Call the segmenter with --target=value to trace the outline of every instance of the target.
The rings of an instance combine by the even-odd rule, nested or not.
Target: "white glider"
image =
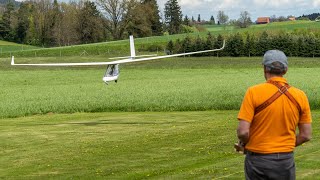
[[[209,50],[199,51],[184,53],[168,55],[160,56],[156,56],[156,54],[150,55],[146,55],[136,56],[135,52],[134,41],[133,36],[130,36],[130,50],[131,56],[127,57],[121,57],[109,58],[112,59],[122,59],[120,60],[113,61],[107,62],[98,62],[76,63],[57,63],[35,64],[16,64],[14,61],[14,56],[12,56],[11,63],[11,65],[18,66],[92,66],[103,65],[107,65],[107,69],[104,76],[102,80],[106,83],[113,81],[117,82],[120,73],[119,70],[119,64],[128,63],[134,62],[145,61],[160,59],[175,57],[190,55],[209,52],[219,51],[224,49],[225,45],[225,41],[224,40],[223,45],[221,48],[217,49],[213,49]],[[149,56],[154,56],[152,57],[147,57]],[[138,58],[138,57],[142,57],[143,58]]]

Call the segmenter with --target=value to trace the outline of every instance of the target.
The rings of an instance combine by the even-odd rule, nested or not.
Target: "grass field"
[[[7,54],[14,51],[22,51],[29,50],[38,49],[38,47],[27,45],[14,43],[0,40],[0,56],[2,56],[2,53],[6,53]]]
[[[56,115],[52,114],[17,118],[1,119],[0,134],[0,179],[244,179],[243,168],[243,162],[244,156],[237,154],[233,151],[233,145],[236,141],[235,130],[237,126],[237,111],[201,111],[199,112],[144,112],[86,113],[64,114]],[[297,174],[297,179],[320,179],[320,162],[319,158],[320,152],[320,132],[319,125],[320,111],[313,111],[313,140],[296,149],[295,155]]]
[[[231,58],[203,57],[199,58],[185,57],[122,65],[119,84],[112,83],[107,86],[101,81],[106,67],[61,68],[11,67],[9,58],[0,59],[0,171],[0,179],[243,179],[243,156],[235,153],[231,145],[236,142],[237,112],[247,87],[264,81],[261,65],[261,58]],[[309,98],[313,116],[313,141],[297,148],[295,156],[297,171],[297,179],[320,179],[319,140],[320,98],[319,93],[320,58],[289,58],[289,71],[286,77],[292,85],[304,90]],[[105,61],[112,53],[104,54],[98,56],[48,57],[16,57],[16,63],[76,62]],[[47,51],[48,56],[55,56],[51,51]],[[97,45],[84,46],[94,49]],[[57,53],[61,48],[54,48]],[[125,47],[119,44],[119,48]]]
[[[244,93],[248,87],[257,83],[264,82],[261,66],[261,58],[227,58],[205,57],[203,58],[179,58],[131,64],[121,66],[121,74],[118,84],[112,83],[107,86],[102,82],[102,77],[106,67],[59,68],[13,67],[9,65],[10,60],[4,58],[1,62],[0,81],[2,89],[0,93],[0,117],[16,117],[36,114],[57,113],[92,112],[103,112],[122,111],[126,112],[141,111],[178,111],[233,110],[239,109]],[[298,87],[307,93],[312,109],[320,109],[319,85],[320,69],[320,59],[314,58],[291,58],[289,71],[287,77],[291,85]],[[54,61],[43,57],[42,61],[36,59],[35,62],[41,62]],[[17,58],[16,62],[27,62],[31,59],[21,59]],[[90,58],[91,61],[102,60]],[[65,62],[74,60],[64,59]]]

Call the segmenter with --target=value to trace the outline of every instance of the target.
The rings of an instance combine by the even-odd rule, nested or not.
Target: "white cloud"
[[[192,16],[196,17],[200,13],[202,18],[208,18],[212,15],[216,16],[216,15],[219,10],[223,10],[231,19],[237,19],[239,16],[241,11],[248,11],[251,15],[252,19],[255,19],[259,16],[269,16],[273,15],[280,16],[285,16],[292,15],[299,16],[303,14],[309,14],[320,11],[316,8],[320,6],[320,0],[178,0],[184,15]],[[168,0],[157,0],[161,11],[163,11],[164,5]]]
[[[285,16],[292,15],[299,16],[303,14],[309,14],[319,12],[320,0],[177,0],[181,8],[183,15],[193,16],[196,18],[200,13],[202,18],[209,19],[211,15],[216,16],[218,11],[222,10],[232,19],[237,19],[239,16],[241,11],[247,11],[250,13],[253,20],[260,16],[269,16],[273,15],[280,16]],[[159,7],[159,9],[162,13],[164,9],[164,4],[169,0],[157,0]],[[62,2],[69,2],[69,0],[57,0]],[[25,1],[23,0],[17,0],[20,1]]]
[[[265,7],[278,8],[284,8],[292,6],[299,2],[301,3],[301,1],[299,0],[253,0],[253,2],[254,6],[262,8],[264,7],[267,8]]]
[[[180,6],[190,6],[195,7],[200,5],[204,2],[197,0],[180,0],[178,1]]]
[[[240,6],[241,5],[241,1],[237,0],[223,0],[219,6],[217,6],[221,9],[229,9],[229,8],[233,9]]]
[[[316,7],[320,6],[320,0],[313,0],[313,6]]]

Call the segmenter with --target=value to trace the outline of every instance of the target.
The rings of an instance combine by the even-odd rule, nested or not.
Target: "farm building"
[[[258,17],[256,21],[256,24],[266,24],[270,23],[270,17]]]
[[[297,19],[294,17],[289,17],[288,19],[291,21],[295,21]]]

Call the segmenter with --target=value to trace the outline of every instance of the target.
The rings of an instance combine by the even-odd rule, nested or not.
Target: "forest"
[[[197,38],[192,38],[188,36],[181,40],[179,39],[174,42],[173,41],[169,41],[166,48],[169,53],[181,53],[186,52],[199,51],[208,49],[212,49],[221,47],[224,39],[227,39],[226,47],[223,51],[219,52],[207,53],[195,55],[196,56],[224,56],[239,57],[244,56],[248,57],[253,56],[263,56],[264,52],[271,49],[278,49],[284,51],[286,55],[290,56],[299,57],[320,57],[320,30],[306,30],[303,29],[290,32],[281,31],[276,33],[272,32],[264,31],[260,33],[254,33],[250,32],[238,33],[227,35],[220,35],[214,36],[210,32],[206,38],[202,38],[198,36]]]
[[[108,40],[117,40],[127,38],[129,33],[141,37],[159,35],[163,33],[159,10],[156,0],[145,0],[141,1],[131,0],[97,0],[94,2],[86,0],[63,2],[60,3],[56,0],[30,0],[19,3],[9,0],[2,9],[0,24],[0,40],[45,47],[62,46],[78,44],[83,44],[107,41]]]

